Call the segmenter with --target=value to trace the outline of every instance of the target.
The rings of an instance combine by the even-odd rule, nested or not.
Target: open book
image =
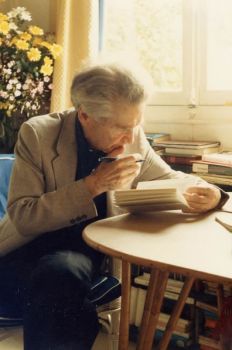
[[[181,192],[180,188],[177,184],[176,180],[157,180],[153,181],[139,182],[136,189],[122,190],[115,191],[115,204],[131,212],[154,211],[182,209],[187,207],[187,203],[184,197]]]

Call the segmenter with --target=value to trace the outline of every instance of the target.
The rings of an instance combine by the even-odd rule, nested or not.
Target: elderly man
[[[0,297],[4,300],[14,300],[16,306],[22,309],[24,320],[24,344],[26,350],[90,349],[98,332],[98,323],[95,309],[86,298],[93,277],[99,270],[103,256],[86,245],[81,236],[83,228],[90,222],[106,217],[107,213],[107,192],[125,187],[135,186],[138,181],[161,179],[191,177],[188,175],[173,171],[149,146],[141,126],[147,93],[143,80],[130,71],[117,65],[106,64],[89,67],[75,76],[71,89],[71,93],[74,110],[32,118],[22,125],[15,150],[16,156],[11,182],[8,205],[8,213],[0,225],[0,250],[5,256],[1,258],[0,269],[1,286]],[[188,203],[190,212],[197,213],[205,212],[223,204],[226,199],[226,194],[199,179],[198,185],[186,189],[185,197]],[[99,159],[104,156],[118,157],[114,162],[100,162]],[[137,157],[142,157],[145,161],[141,164],[136,161]]]

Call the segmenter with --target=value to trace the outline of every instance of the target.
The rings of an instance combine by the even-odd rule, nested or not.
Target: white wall
[[[165,132],[170,133],[173,139],[196,140],[216,140],[220,141],[224,149],[232,149],[232,107],[216,106],[207,107],[203,106],[192,110],[183,106],[147,106],[145,113],[145,121],[144,126],[146,131],[155,132]]]

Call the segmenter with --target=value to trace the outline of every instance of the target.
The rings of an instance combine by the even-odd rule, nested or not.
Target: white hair
[[[109,63],[110,64],[98,64],[85,68],[74,77],[71,88],[71,100],[76,110],[81,107],[84,112],[95,119],[104,118],[109,118],[113,117],[113,109],[114,103],[139,104],[145,102],[151,90],[151,79],[143,69],[129,69],[122,65]]]

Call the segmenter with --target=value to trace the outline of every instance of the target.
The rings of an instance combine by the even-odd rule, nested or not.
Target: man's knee
[[[42,257],[38,262],[33,272],[29,289],[34,293],[38,292],[43,294],[49,291],[49,294],[68,295],[75,293],[77,298],[78,294],[83,296],[87,293],[90,287],[93,273],[93,264],[90,258],[80,253],[65,251],[60,251]]]

